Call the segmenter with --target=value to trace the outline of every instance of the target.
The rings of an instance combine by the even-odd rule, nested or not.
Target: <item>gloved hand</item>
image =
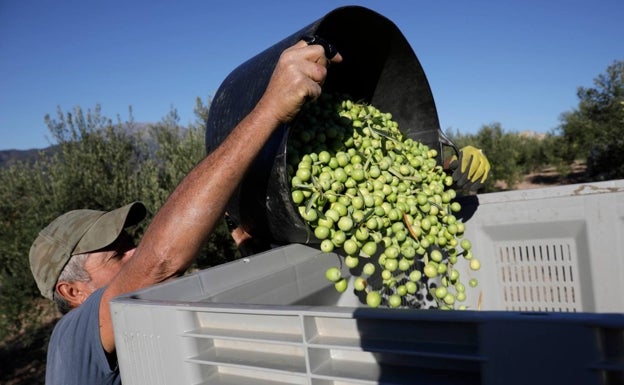
[[[454,181],[458,188],[472,191],[476,191],[481,188],[488,177],[491,168],[488,160],[482,150],[469,145],[464,147],[459,150],[459,157],[453,156],[448,164]]]

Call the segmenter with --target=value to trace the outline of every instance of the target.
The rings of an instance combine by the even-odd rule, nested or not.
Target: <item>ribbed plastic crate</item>
[[[242,385],[287,384],[333,385],[358,384],[624,384],[624,302],[621,298],[623,279],[624,180],[586,185],[575,185],[540,190],[479,195],[479,207],[466,224],[483,267],[476,275],[481,285],[468,294],[473,301],[482,294],[482,310],[456,311],[371,309],[360,305],[354,294],[348,291],[340,295],[324,277],[325,269],[340,263],[340,257],[298,243],[199,272],[191,275],[117,298],[111,303],[118,357],[124,384],[235,384]]]

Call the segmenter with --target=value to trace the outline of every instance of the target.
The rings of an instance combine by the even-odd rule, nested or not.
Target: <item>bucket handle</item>
[[[459,157],[459,150],[455,144],[446,135],[442,130],[439,130],[439,140],[442,145],[449,147],[451,147],[455,153],[456,156]]]

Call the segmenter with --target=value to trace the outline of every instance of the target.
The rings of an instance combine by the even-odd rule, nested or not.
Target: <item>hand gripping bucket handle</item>
[[[214,150],[230,132],[253,108],[264,92],[281,52],[306,36],[318,36],[335,46],[343,57],[343,62],[330,68],[324,87],[324,92],[337,92],[350,94],[354,99],[370,103],[381,110],[392,113],[400,128],[406,135],[441,151],[442,145],[450,145],[441,132],[434,100],[424,72],[414,52],[396,25],[382,15],[361,6],[347,6],[338,8],[246,61],[229,74],[223,82],[212,100],[207,123],[205,140],[207,153]],[[311,230],[299,216],[292,202],[286,169],[288,124],[276,130],[267,142],[233,195],[227,207],[229,215],[251,235],[276,244],[301,243],[318,244]]]

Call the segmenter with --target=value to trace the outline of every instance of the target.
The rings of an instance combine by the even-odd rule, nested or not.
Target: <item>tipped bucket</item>
[[[358,6],[347,6],[335,9],[316,21],[289,36],[240,65],[224,80],[214,97],[210,106],[205,139],[207,153],[214,150],[230,132],[254,107],[264,92],[281,52],[308,35],[318,35],[335,46],[343,57],[343,62],[330,68],[323,88],[324,92],[347,93],[357,100],[368,102],[384,112],[390,112],[404,134],[442,152],[442,143],[447,144],[441,131],[434,101],[426,76],[414,52],[403,35],[393,22],[372,10]],[[277,244],[300,243],[313,244],[318,243],[311,230],[299,216],[292,201],[286,168],[288,125],[284,125],[275,131],[253,163],[228,204],[228,213],[252,236]]]

